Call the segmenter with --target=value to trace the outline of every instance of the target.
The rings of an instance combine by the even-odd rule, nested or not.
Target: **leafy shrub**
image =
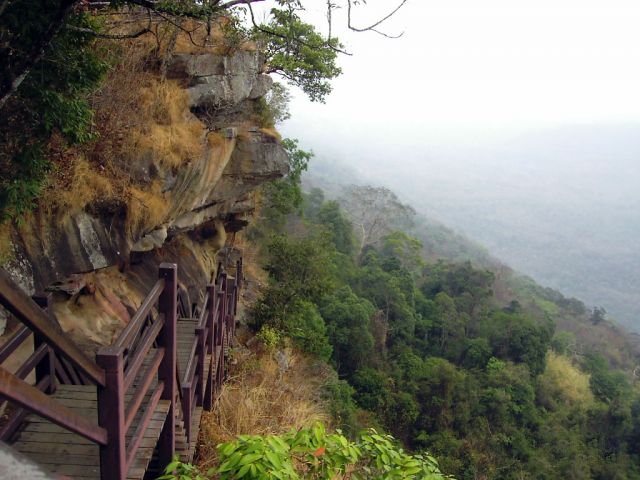
[[[440,471],[434,458],[425,454],[412,455],[405,452],[390,435],[379,434],[374,428],[364,431],[355,442],[349,441],[339,430],[335,433],[328,433],[322,424],[318,423],[314,427],[291,432],[281,436],[259,436],[241,435],[237,440],[219,445],[220,465],[214,472],[221,480],[241,479],[286,479],[291,480],[304,479],[331,480],[343,474],[354,480],[361,480],[374,478],[384,480],[417,479],[434,480],[447,478]],[[166,475],[161,479],[206,479],[195,467],[174,463],[167,467]]]
[[[261,127],[272,128],[276,125],[281,123],[291,117],[289,110],[289,105],[291,96],[286,86],[278,82],[274,82],[271,89],[265,97],[261,97],[256,101],[255,108],[258,123]]]
[[[210,469],[207,473],[206,477],[197,466],[180,462],[177,455],[173,460],[165,469],[165,473],[156,480],[208,480],[208,476],[215,474],[215,469]]]
[[[327,329],[323,318],[321,317],[315,304],[307,301],[300,301],[295,303],[291,309],[291,313],[287,316],[285,325],[286,330],[296,346],[302,350],[322,360],[327,360],[331,357],[332,349],[327,334]]]
[[[328,409],[334,424],[338,426],[350,436],[354,434],[362,427],[359,423],[356,416],[357,406],[353,398],[355,390],[347,381],[338,379],[336,374],[336,378],[328,382],[325,388],[325,396],[328,402]]]
[[[281,342],[281,335],[279,331],[274,328],[270,326],[265,324],[256,335],[256,337],[263,345],[267,351],[272,352],[276,349]]]

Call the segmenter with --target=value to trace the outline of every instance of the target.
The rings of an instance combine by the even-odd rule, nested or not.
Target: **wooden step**
[[[30,458],[54,475],[63,475],[78,479],[100,479],[99,447],[88,440],[63,428],[35,415],[29,415],[25,420],[23,427],[17,435],[13,445],[14,449]],[[170,407],[169,400],[160,400],[127,475],[127,480],[141,480],[151,459]],[[52,397],[75,412],[85,416],[97,425],[97,392],[95,386],[76,386],[60,385]],[[127,443],[129,443],[143,413],[139,412],[128,432]],[[149,398],[150,393],[143,403],[143,410]],[[132,393],[126,395],[126,401],[131,399]]]

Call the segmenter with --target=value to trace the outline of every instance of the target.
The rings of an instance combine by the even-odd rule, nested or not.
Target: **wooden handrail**
[[[31,335],[31,331],[27,327],[23,325],[15,331],[13,335],[0,347],[0,364],[1,364]]]
[[[24,419],[29,413],[25,408],[19,407],[7,418],[6,422],[0,430],[0,441],[7,441],[20,426]],[[35,386],[35,388],[43,392],[49,388],[51,381],[51,377],[45,377],[38,382]]]
[[[128,470],[135,458],[135,455],[144,437],[144,434],[147,429],[154,414],[157,406],[161,398],[165,386],[163,381],[160,381],[150,399],[146,410],[131,439],[131,445],[126,457],[126,470]]]
[[[87,419],[57,402],[36,388],[19,379],[0,367],[0,395],[22,407],[48,420],[97,444],[106,445],[108,440],[106,430],[94,424]]]
[[[65,335],[54,321],[13,285],[7,274],[0,271],[0,302],[27,326],[15,332],[9,341],[0,347],[0,359],[6,358],[33,333],[35,350],[14,376],[0,368],[0,396],[16,404],[16,417],[6,431],[14,430],[30,411],[64,428],[100,445],[101,480],[124,480],[142,445],[146,446],[145,432],[154,420],[160,402],[168,411],[156,444],[157,462],[163,468],[175,455],[177,397],[181,399],[188,443],[193,441],[192,420],[196,407],[202,406],[211,411],[215,391],[219,389],[224,379],[225,362],[224,351],[234,333],[239,293],[242,286],[242,261],[236,263],[236,279],[220,271],[215,285],[207,285],[201,310],[192,312],[195,321],[193,342],[189,344],[184,374],[179,376],[177,366],[177,327],[178,297],[177,266],[173,264],[160,264],[159,278],[113,345],[100,349],[94,365]],[[56,375],[70,379],[72,375],[93,381],[98,385],[98,425],[41,391],[54,392]],[[25,377],[36,367],[37,387],[29,385],[18,377]],[[134,390],[131,399],[126,400],[126,389]]]
[[[159,333],[165,324],[165,318],[163,314],[159,314],[153,325],[146,330],[144,335],[132,357],[124,373],[124,385],[125,391],[130,387],[138,372],[148,352],[157,338]]]
[[[192,344],[187,363],[184,376],[182,380],[183,384],[191,382],[195,373],[195,368],[196,364],[195,362],[198,343],[198,339],[199,338],[195,337]]]
[[[23,381],[31,372],[42,360],[48,352],[48,347],[46,344],[42,343],[15,372],[14,375]]]
[[[199,327],[204,327],[205,323],[206,323],[209,303],[209,292],[207,292],[203,301],[203,308],[202,308],[196,325]]]
[[[87,376],[98,385],[104,386],[105,380],[105,373],[97,364],[92,361],[80,350],[78,346],[63,334],[40,307],[14,283],[4,269],[0,269],[0,303],[10,312],[35,333],[39,335],[60,355],[65,356],[70,360]]]
[[[126,409],[125,418],[125,431],[128,431],[141,405],[143,400],[147,393],[157,373],[158,368],[164,356],[165,349],[163,348],[158,349],[146,371],[138,388]]]
[[[158,300],[165,286],[165,280],[161,277],[154,285],[145,298],[137,312],[134,315],[113,344],[114,347],[129,347],[129,341],[138,331],[142,326],[144,320]]]

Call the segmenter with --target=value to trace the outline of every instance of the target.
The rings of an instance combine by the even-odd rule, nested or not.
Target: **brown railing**
[[[220,387],[224,378],[224,350],[235,331],[235,316],[242,275],[242,259],[236,263],[235,279],[231,280],[226,273],[221,272],[220,267],[216,285],[207,286],[202,308],[195,326],[195,334],[190,350],[184,374],[180,381],[182,412],[187,440],[189,443],[193,441],[192,422],[194,412],[196,407],[202,407],[206,410],[211,410],[213,403],[213,397]],[[207,364],[206,360],[209,354],[212,360]]]
[[[171,461],[175,451],[176,416],[179,398],[188,442],[193,441],[192,420],[196,405],[211,411],[215,394],[220,388],[224,378],[224,356],[235,329],[235,318],[239,293],[242,283],[242,260],[236,263],[235,279],[219,272],[215,285],[207,286],[204,301],[195,323],[194,337],[188,355],[184,375],[179,379],[177,372],[177,317],[178,313],[177,266],[173,264],[160,264],[159,278],[131,320],[112,345],[101,349],[93,362],[65,335],[53,317],[48,314],[49,297],[30,298],[15,285],[4,271],[0,270],[0,303],[23,323],[0,348],[0,365],[33,335],[35,349],[13,375],[0,366],[0,397],[10,401],[14,407],[12,416],[0,431],[0,440],[8,440],[29,413],[34,413],[99,445],[101,480],[123,480],[133,463],[160,402],[168,402],[169,408],[156,445],[159,465],[164,466]],[[58,384],[97,385],[98,425],[47,395],[53,394]],[[35,371],[35,385],[24,381]],[[188,300],[181,311],[193,310]]]
[[[107,431],[57,402],[46,394],[54,392],[58,383],[74,383],[71,377],[79,384],[90,380],[99,385],[105,382],[104,371],[87,357],[74,343],[65,336],[59,326],[47,312],[50,297],[30,298],[18,287],[13,283],[5,271],[0,270],[0,304],[16,317],[22,324],[0,349],[0,365],[33,335],[34,350],[13,375],[0,366],[0,397],[10,402],[14,408],[0,432],[0,440],[6,440],[13,435],[28,413],[35,413],[68,430],[78,434],[98,444],[107,444]],[[26,380],[35,369],[35,384],[31,385]]]
[[[4,270],[0,270],[0,303],[21,322],[53,348],[57,354],[73,363],[75,367],[96,384],[104,386],[104,372],[78,348],[76,344],[64,335],[62,331],[37,304],[24,293],[21,289],[16,287]]]
[[[164,466],[171,461],[175,448],[176,360],[177,268],[176,264],[161,264],[159,278],[131,320],[113,344],[100,350],[97,356],[97,362],[105,371],[105,386],[98,389],[98,405],[99,425],[109,433],[109,443],[100,448],[101,479],[124,479],[135,458],[138,449],[160,400],[169,400],[170,406],[158,443],[159,464]],[[127,443],[127,434],[133,425],[138,418],[135,430]],[[136,387],[127,404],[127,392],[136,382]],[[156,350],[148,360],[152,346]],[[157,305],[157,314],[153,311]]]

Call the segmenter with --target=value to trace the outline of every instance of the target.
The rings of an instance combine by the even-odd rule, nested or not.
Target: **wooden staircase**
[[[12,446],[19,452],[32,459],[53,474],[69,476],[76,479],[100,480],[100,462],[99,447],[88,440],[36,415],[29,415]],[[170,404],[168,400],[161,400],[157,404],[136,455],[134,463],[129,468],[126,476],[127,480],[139,480],[143,479],[166,419]],[[60,385],[52,397],[57,401],[79,414],[94,420],[97,424],[98,411],[96,389],[92,386]],[[133,432],[140,421],[141,415],[134,420]],[[132,437],[131,433],[126,439],[130,441]]]
[[[177,265],[161,264],[159,279],[130,322],[113,344],[99,352],[94,362],[86,357],[64,335],[46,311],[46,301],[39,300],[42,309],[22,293],[4,271],[0,271],[0,303],[26,325],[0,347],[0,394],[13,408],[13,415],[0,430],[0,439],[53,474],[80,479],[121,480],[155,478],[176,454],[185,463],[194,459],[202,413],[213,408],[214,398],[224,378],[224,353],[234,333],[238,296],[242,281],[242,261],[236,264],[235,279],[220,273],[215,284],[207,286],[204,302],[199,311],[189,312],[177,298]],[[36,350],[15,375],[9,374],[1,365],[33,332],[36,339]],[[35,370],[35,387],[24,380]]]

